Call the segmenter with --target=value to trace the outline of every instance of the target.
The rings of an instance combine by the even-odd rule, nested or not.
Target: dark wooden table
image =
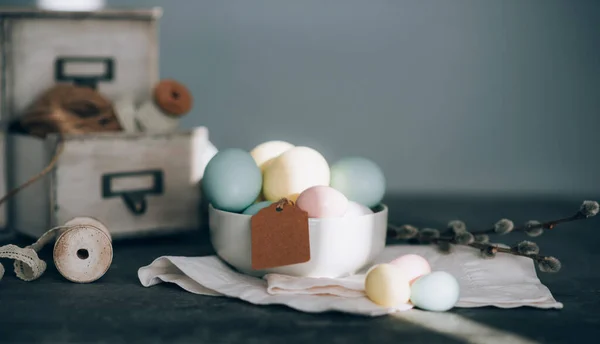
[[[539,274],[541,280],[565,307],[561,310],[543,310],[524,308],[506,310],[493,308],[459,309],[439,314],[409,311],[404,317],[390,316],[371,318],[334,313],[318,314],[304,314],[282,306],[256,306],[234,299],[194,295],[168,283],[149,288],[141,287],[137,275],[138,268],[163,255],[207,255],[213,253],[205,232],[161,238],[115,242],[113,263],[107,274],[95,283],[83,285],[67,282],[57,272],[50,259],[51,247],[44,249],[40,255],[49,263],[47,272],[35,282],[23,282],[14,276],[11,261],[2,261],[7,271],[0,285],[0,343],[198,343],[311,343],[321,339],[327,343],[367,342],[372,343],[442,343],[469,342],[473,343],[518,342],[562,343],[567,342],[596,343],[600,334],[600,217],[566,224],[535,239],[544,253],[557,256],[563,262],[563,270],[557,274]],[[442,228],[448,220],[460,218],[467,222],[470,228],[485,228],[502,217],[513,219],[517,224],[532,219],[547,220],[575,213],[584,198],[562,197],[404,197],[387,197],[392,222]],[[520,234],[511,234],[506,241],[511,244],[527,237]],[[11,242],[23,245],[30,243],[29,239],[17,238]]]

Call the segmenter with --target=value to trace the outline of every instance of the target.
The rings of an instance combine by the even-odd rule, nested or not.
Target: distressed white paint
[[[12,20],[11,29],[11,47],[9,55],[13,93],[11,111],[15,114],[20,113],[42,92],[55,83],[54,74],[54,62],[57,57],[110,57],[115,59],[115,82],[99,82],[98,90],[109,98],[114,99],[130,93],[139,103],[147,98],[158,79],[155,26],[153,21],[92,19],[80,20],[75,19],[25,18]],[[94,64],[89,68],[96,69]]]
[[[114,238],[128,237],[170,231],[198,230],[202,220],[202,201],[200,185],[205,165],[217,151],[209,141],[207,128],[200,127],[193,130],[162,134],[128,133],[116,133],[70,136],[65,139],[63,151],[52,174],[35,183],[15,196],[15,210],[13,214],[15,230],[36,238],[51,227],[65,222],[74,217],[85,216],[95,218],[105,224]],[[107,173],[133,172],[158,169],[163,172],[164,191],[163,195],[150,195],[146,197],[148,211],[142,215],[131,213],[120,196],[106,199],[102,197],[102,176]],[[52,157],[54,144],[51,139],[43,140],[27,137],[17,137],[16,142],[19,150],[28,154],[19,154],[14,167],[22,182],[40,171]],[[147,177],[141,175],[137,180],[122,187],[144,186],[148,181]]]

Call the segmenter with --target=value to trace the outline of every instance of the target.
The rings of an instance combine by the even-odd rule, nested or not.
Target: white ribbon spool
[[[111,265],[113,256],[112,241],[109,230],[98,220],[88,217],[77,217],[60,226],[53,228],[46,232],[33,244],[23,248],[11,244],[0,248],[0,258],[7,258],[15,260],[14,267],[16,276],[25,281],[32,281],[40,277],[46,269],[46,263],[39,258],[37,254],[47,243],[55,239],[53,258],[56,267],[60,274],[69,281],[79,283],[89,283],[97,280],[105,274]],[[0,270],[0,280],[4,269],[3,266]]]
[[[137,109],[135,103],[131,98],[124,97],[114,103],[115,113],[119,121],[124,132],[131,132],[167,133],[176,131],[179,126],[179,118],[171,116],[165,113],[150,99],[146,101]]]
[[[128,97],[123,97],[116,101],[115,101],[113,105],[115,113],[124,132],[130,133],[139,132],[139,129],[136,120],[136,115],[137,111],[134,100]]]
[[[166,114],[155,104],[153,100],[148,100],[140,106],[136,114],[136,118],[137,122],[144,132],[157,133],[173,132],[179,127],[179,120],[177,117],[173,117]]]

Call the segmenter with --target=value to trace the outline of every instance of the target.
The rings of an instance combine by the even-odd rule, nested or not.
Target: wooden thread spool
[[[193,105],[193,97],[187,87],[177,81],[170,79],[164,79],[159,82],[154,89],[153,96],[154,100],[159,108],[167,115],[173,117],[181,117],[190,111]]]
[[[187,87],[177,81],[169,79],[162,80],[154,87],[152,97],[142,104],[138,110],[136,116],[137,121],[142,131],[158,133],[171,132],[177,129],[179,123],[179,119],[190,111],[193,105],[193,97]]]
[[[55,265],[60,274],[68,280],[77,283],[87,283],[95,281],[102,277],[107,271],[112,263],[113,253],[111,236],[107,228],[98,220],[88,217],[76,217],[66,223],[58,232],[53,252],[53,257]]]

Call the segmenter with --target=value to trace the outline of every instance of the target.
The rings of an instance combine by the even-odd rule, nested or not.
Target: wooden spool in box
[[[164,79],[155,85],[151,97],[140,105],[139,109],[136,109],[131,99],[124,98],[117,101],[115,105],[120,122],[125,124],[124,127],[127,132],[135,132],[139,130],[150,133],[171,132],[176,131],[179,125],[179,119],[191,110],[193,103],[193,98],[191,92],[183,84],[171,79]]]

